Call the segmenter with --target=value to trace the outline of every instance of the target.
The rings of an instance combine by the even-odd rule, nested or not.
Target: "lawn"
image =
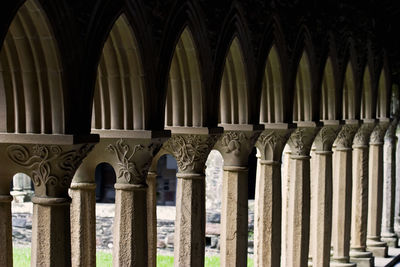
[[[13,250],[13,258],[15,267],[23,267],[30,266],[30,248],[15,247]],[[111,253],[101,251],[97,251],[96,256],[96,265],[99,267],[108,267],[112,266],[112,257]],[[157,266],[166,267],[173,266],[173,256],[157,255]],[[214,267],[220,266],[220,257],[216,256],[205,257],[205,267]],[[248,266],[253,267],[253,259],[249,258],[248,261]]]

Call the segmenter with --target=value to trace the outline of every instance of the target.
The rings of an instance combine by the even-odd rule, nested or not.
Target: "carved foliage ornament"
[[[378,123],[373,130],[370,137],[370,144],[382,144],[383,142],[386,131],[389,125],[388,123]]]
[[[348,124],[344,125],[343,125],[335,141],[334,145],[338,148],[351,148],[353,141],[354,135],[356,134],[358,127],[357,125],[353,124],[354,125]]]
[[[396,129],[398,122],[397,118],[390,123],[390,124],[385,134],[385,135],[384,139],[390,142],[394,142],[396,139]]]
[[[161,144],[150,143],[147,147],[141,144],[131,145],[127,144],[123,139],[118,139],[115,144],[111,144],[107,146],[106,150],[112,153],[114,153],[117,158],[117,179],[121,179],[128,183],[139,184],[143,184],[152,158],[155,152],[159,150]],[[134,158],[138,152],[146,152],[139,160]],[[138,164],[138,161],[142,161],[144,164]]]
[[[376,124],[370,123],[365,123],[367,124],[362,124],[358,131],[357,132],[354,137],[353,144],[353,145],[360,146],[367,146],[369,142],[369,138],[373,129],[375,125]]]
[[[86,144],[76,149],[65,151],[64,152],[62,147],[57,145],[40,145],[38,144],[31,147],[20,145],[12,145],[8,146],[7,150],[9,158],[15,163],[31,171],[32,180],[36,187],[49,185],[52,186],[69,187],[71,181],[76,170],[79,166],[81,162],[92,149],[95,144]]]
[[[315,139],[316,151],[331,151],[332,147],[332,145],[337,135],[338,129],[339,131],[339,126],[325,126],[321,128],[321,129],[318,133]]]
[[[216,146],[221,149],[223,153],[232,153],[238,156],[242,152],[248,153],[254,145],[260,132],[254,132],[232,131],[226,131],[218,141]]]
[[[264,130],[260,135],[256,143],[257,148],[260,150],[262,159],[267,160],[275,160],[279,161],[285,144],[290,135],[291,131],[286,129],[284,130]]]
[[[210,151],[217,140],[218,135],[197,135],[190,134],[186,135],[174,135],[167,141],[165,145],[165,149],[175,157],[178,165],[179,171],[183,172],[198,171],[204,168],[204,164]]]
[[[312,127],[305,127],[303,128],[297,128],[291,135],[288,141],[288,143],[292,151],[291,152],[292,155],[307,156],[309,156],[309,152],[310,152],[315,133],[317,129]]]

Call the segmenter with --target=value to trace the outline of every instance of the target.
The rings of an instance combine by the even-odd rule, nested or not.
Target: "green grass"
[[[15,267],[23,267],[30,266],[30,248],[15,247],[13,250],[13,259]],[[101,251],[97,251],[96,256],[96,265],[99,267],[108,267],[112,266],[112,255],[113,254]],[[162,267],[168,267],[173,266],[174,259],[173,256],[157,255],[157,266]],[[216,267],[220,266],[220,257],[216,256],[205,257],[205,267]],[[248,266],[253,267],[253,259],[248,257]]]

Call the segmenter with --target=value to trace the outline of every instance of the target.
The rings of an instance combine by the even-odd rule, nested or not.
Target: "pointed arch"
[[[330,57],[328,57],[325,66],[322,81],[321,87],[320,112],[320,120],[337,120],[337,104],[336,93],[335,78],[332,61]]]
[[[34,0],[27,0],[19,9],[12,21],[0,52],[0,132],[25,133],[61,134],[65,132],[64,99],[64,94],[62,78],[62,70],[59,52],[48,18],[38,2]]]
[[[243,55],[241,46],[237,37],[235,37],[232,42],[225,60],[225,65],[221,83],[220,100],[220,122],[223,124],[245,124],[249,123],[248,118],[249,111],[248,102],[248,87]]]
[[[343,86],[342,97],[342,118],[345,120],[352,120],[356,119],[356,90],[355,79],[353,70],[353,66],[351,62],[349,62],[346,68]]]
[[[390,87],[387,80],[388,80],[385,68],[382,68],[382,70],[379,77],[378,86],[377,104],[376,111],[377,118],[389,118],[390,116],[390,101],[391,97],[390,92]]]
[[[275,45],[273,45],[270,50],[267,60],[264,73],[264,77],[262,83],[261,99],[260,108],[260,123],[279,123],[284,121],[284,117],[283,92],[283,82],[282,78],[280,57],[279,56],[278,51]]]
[[[293,110],[293,121],[312,121],[313,117],[313,105],[312,83],[310,65],[310,60],[307,51],[304,51],[301,57],[300,61],[298,65],[295,83],[294,95]]]
[[[372,101],[373,101],[371,73],[370,72],[369,66],[366,66],[363,76],[361,100],[361,114],[360,112],[361,119],[372,119],[373,114],[373,110],[372,109],[373,105]]]
[[[183,31],[176,45],[170,68],[167,93],[165,111],[165,122],[166,126],[188,126],[201,127],[204,123],[204,114],[205,108],[203,86],[199,63],[198,52],[194,42],[192,33],[187,26]]]
[[[123,13],[116,21],[104,45],[102,54],[98,68],[98,73],[96,83],[92,116],[92,128],[99,129],[138,130],[144,130],[146,126],[146,113],[145,115],[146,98],[144,82],[144,75],[140,54],[134,34],[125,15]]]

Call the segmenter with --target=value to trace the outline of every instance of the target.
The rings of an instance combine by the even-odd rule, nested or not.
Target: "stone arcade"
[[[205,164],[211,149],[219,150],[223,158],[221,221],[221,266],[245,266],[247,261],[248,157],[255,146],[258,152],[255,204],[254,266],[318,267],[335,266],[373,266],[374,257],[387,256],[388,246],[397,247],[400,225],[400,150],[396,140],[398,136],[400,52],[399,24],[400,6],[394,1],[297,1],[275,0],[266,1],[150,0],[90,0],[80,1],[58,0],[2,0],[0,4],[0,175],[0,266],[12,266],[11,200],[10,185],[15,174],[22,173],[30,176],[34,185],[31,266],[96,266],[95,203],[95,168],[102,163],[109,163],[116,172],[113,266],[156,266],[156,181],[157,161],[165,154],[173,155],[178,164],[174,253],[174,266],[203,266],[205,241]]]

